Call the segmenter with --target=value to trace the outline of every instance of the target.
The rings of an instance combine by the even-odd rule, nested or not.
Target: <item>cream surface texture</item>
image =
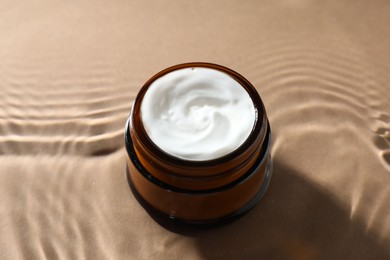
[[[141,104],[141,116],[144,127],[149,137],[160,149],[173,156],[188,160],[211,160],[228,154],[242,145],[249,136],[254,126],[256,115],[254,104],[248,93],[235,79],[224,73],[213,69],[197,67],[180,69],[164,75],[153,82],[145,94]]]

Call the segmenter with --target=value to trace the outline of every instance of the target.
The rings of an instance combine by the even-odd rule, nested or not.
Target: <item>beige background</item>
[[[28,1],[2,0],[0,7],[0,259],[385,259],[390,257],[390,1],[315,1],[301,0],[269,1],[119,1],[70,1],[48,0]],[[232,224],[215,229],[180,235],[167,231],[152,220],[133,198],[124,176],[125,156],[123,141],[123,127],[136,93],[148,78],[165,67],[188,61],[204,61],[222,64],[240,72],[256,86],[265,103],[273,131],[274,174],[268,194],[251,212]]]

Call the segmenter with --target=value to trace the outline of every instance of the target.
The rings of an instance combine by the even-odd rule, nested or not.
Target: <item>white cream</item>
[[[256,114],[253,102],[247,91],[235,80],[226,74],[217,70],[197,67],[176,70],[161,77],[154,81],[146,92],[141,105],[141,116],[144,127],[150,139],[161,149],[167,153],[180,158],[190,160],[209,160],[223,156],[233,151],[246,141],[254,126]]]

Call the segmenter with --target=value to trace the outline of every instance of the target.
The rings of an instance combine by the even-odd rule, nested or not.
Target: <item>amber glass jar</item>
[[[173,66],[158,73],[145,83],[138,94],[125,127],[125,142],[127,153],[127,177],[133,192],[144,207],[163,218],[177,222],[198,225],[218,223],[227,221],[241,215],[250,209],[259,201],[266,191],[270,181],[272,164],[269,153],[270,141],[270,128],[263,102],[254,87],[243,76],[232,70],[216,64],[195,62]],[[176,157],[163,151],[151,141],[143,126],[141,114],[141,104],[144,96],[149,87],[156,79],[175,70],[197,67],[206,68],[221,71],[236,80],[247,91],[253,102],[256,114],[255,123],[249,136],[242,145],[233,151],[219,158],[208,160],[189,160]]]

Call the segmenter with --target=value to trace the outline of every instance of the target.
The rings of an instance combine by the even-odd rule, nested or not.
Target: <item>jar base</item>
[[[126,167],[126,177],[130,188],[134,196],[139,203],[154,220],[162,226],[167,229],[174,232],[179,233],[185,233],[191,230],[197,229],[210,228],[220,226],[231,222],[238,219],[246,213],[251,209],[262,199],[266,192],[268,188],[271,179],[272,173],[272,160],[270,157],[267,163],[266,170],[263,183],[254,197],[245,205],[233,213],[215,219],[203,220],[199,221],[187,220],[174,217],[168,215],[156,209],[149,204],[138,192],[132,182],[130,172],[127,164]]]

